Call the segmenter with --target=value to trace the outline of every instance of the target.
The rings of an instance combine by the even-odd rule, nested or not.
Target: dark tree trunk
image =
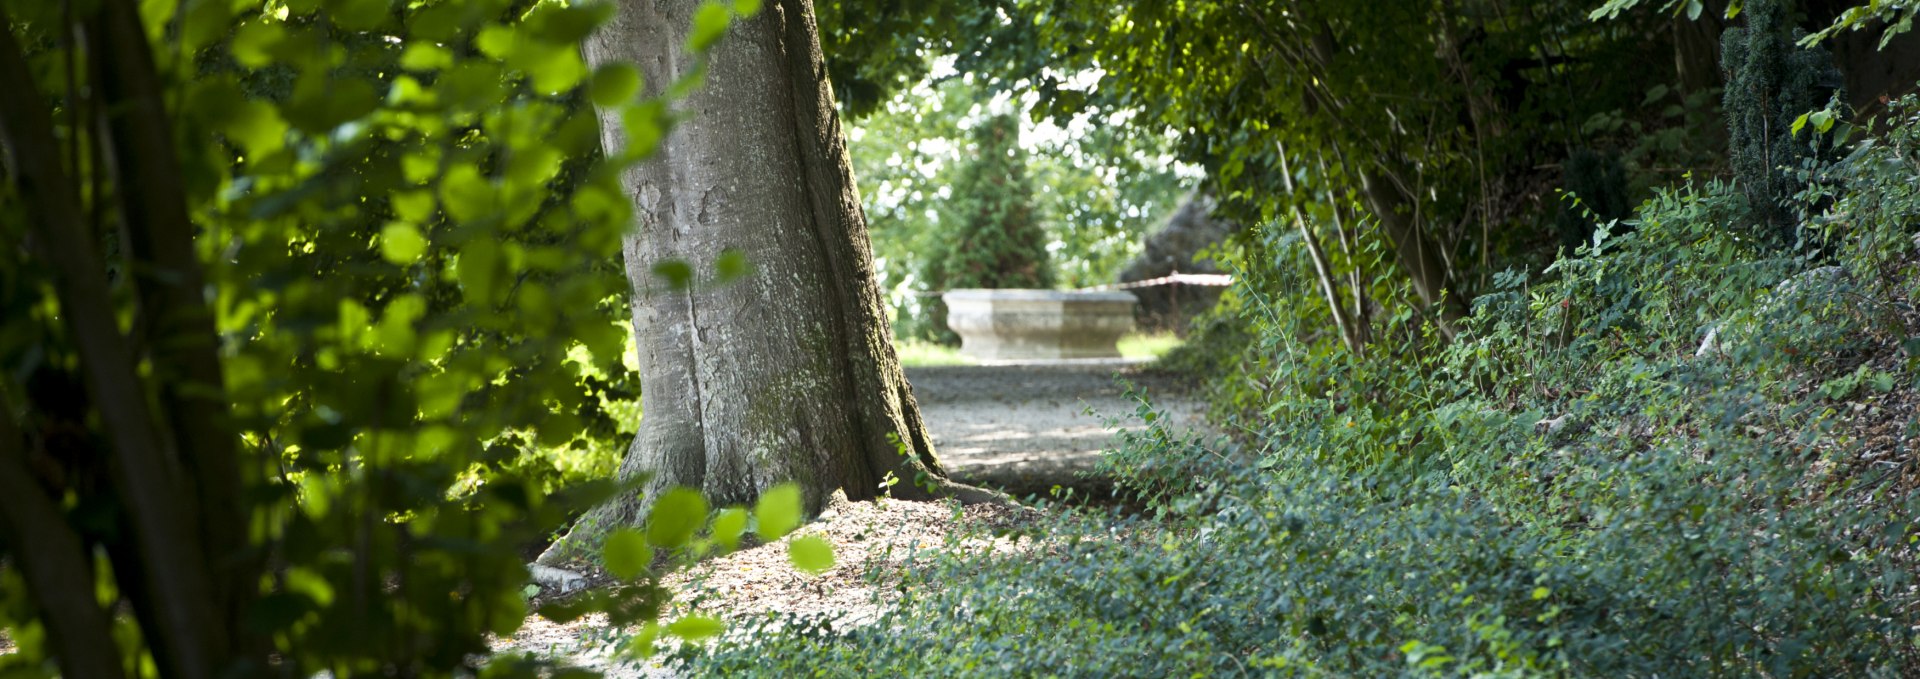
[[[50,265],[63,323],[74,342],[86,397],[110,437],[106,477],[119,510],[122,535],[112,555],[117,583],[140,619],[161,677],[214,677],[233,654],[228,624],[238,619],[235,592],[253,581],[249,573],[209,570],[218,560],[202,549],[215,539],[214,554],[229,556],[243,539],[246,516],[240,514],[230,457],[232,434],[215,414],[196,411],[223,408],[210,319],[197,289],[157,282],[175,274],[199,282],[183,202],[149,198],[145,192],[177,186],[178,169],[157,91],[146,38],[131,0],[101,2],[86,31],[93,41],[115,44],[88,52],[114,78],[98,92],[100,110],[113,112],[102,122],[120,210],[127,218],[135,268],[158,274],[137,279],[142,314],[155,322],[147,344],[121,334],[101,258],[80,205],[80,191],[60,163],[53,123],[5,14],[0,13],[0,96],[0,137],[6,137],[7,165],[27,213],[31,250]],[[70,529],[49,525],[46,510],[57,498],[16,480],[7,487],[0,525],[12,540],[44,540],[49,553],[15,552],[35,585],[36,604],[69,628],[58,643],[98,645],[100,618],[64,610],[93,596],[91,567],[75,577],[66,553]],[[153,346],[152,361],[184,361],[187,374],[166,376],[204,381],[160,389],[158,402],[149,401],[139,353]],[[22,443],[7,426],[0,442],[0,475],[20,468]],[[80,677],[93,658],[76,657],[65,647],[56,649]],[[119,658],[111,645],[93,652]]]
[[[1448,275],[1436,247],[1420,230],[1420,222],[1413,213],[1417,199],[1400,190],[1389,172],[1377,169],[1368,169],[1360,173],[1362,197],[1392,244],[1397,263],[1409,278],[1415,293],[1426,306],[1438,308],[1439,317],[1436,325],[1450,338],[1455,334],[1459,320],[1465,317],[1464,303],[1451,288]]]
[[[851,499],[873,498],[889,473],[900,480],[894,496],[927,497],[949,491],[984,499],[984,493],[946,483],[894,350],[871,260],[869,243],[808,0],[780,0],[735,26],[707,55],[705,84],[679,105],[688,118],[674,127],[652,158],[628,171],[623,180],[636,204],[636,229],[625,244],[642,378],[643,422],[619,474],[624,478],[652,474],[640,493],[616,500],[584,518],[577,537],[641,519],[653,490],[675,485],[698,488],[714,503],[747,502],[770,485],[791,480],[803,485],[810,510],[839,488]],[[625,0],[613,22],[588,41],[586,55],[591,63],[634,62],[656,93],[704,64],[683,50],[698,0]],[[661,262],[681,260],[703,274],[725,252],[743,253],[755,271],[736,282],[675,288],[651,272]],[[618,110],[602,110],[603,142],[611,155],[628,146]]]

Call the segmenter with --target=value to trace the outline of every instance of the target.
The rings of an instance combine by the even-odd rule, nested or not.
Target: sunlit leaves
[[[286,44],[287,30],[281,22],[255,20],[247,23],[235,30],[229,43],[230,53],[239,64],[248,68],[262,68],[273,64],[278,52]]]
[[[602,550],[602,561],[608,572],[620,580],[631,580],[645,571],[651,562],[653,554],[645,535],[636,530],[628,528],[615,529],[608,535]]]
[[[482,28],[474,43],[482,52],[533,78],[537,91],[554,92],[571,87],[584,74],[585,66],[572,45],[549,43],[533,39],[514,27],[496,25]]]
[[[616,258],[634,207],[619,181],[622,170],[652,151],[677,119],[666,102],[646,97],[637,68],[616,66],[589,73],[578,44],[611,15],[613,3],[349,0],[134,0],[153,40],[159,85],[178,147],[195,250],[203,265],[236,434],[247,447],[251,539],[277,562],[249,619],[288,673],[310,675],[322,668],[392,667],[423,675],[453,668],[417,664],[428,655],[461,664],[488,634],[510,633],[524,618],[524,548],[602,498],[626,438],[608,411],[632,412],[636,376],[622,362],[627,283]],[[711,517],[697,491],[682,489],[661,496],[647,528],[616,532],[598,555],[611,573],[644,579],[656,548],[683,555],[736,546],[753,519],[738,507]],[[83,51],[66,60],[67,41],[49,38],[30,46],[35,75],[63,108],[75,94],[100,104],[99,64]],[[53,111],[62,146],[84,160],[100,150],[88,107]],[[634,587],[590,604],[635,623],[657,616],[656,590]],[[632,124],[626,152],[600,157],[600,125],[590,99]],[[56,321],[52,314],[10,315],[0,353],[11,374],[25,374],[12,330]],[[13,2],[14,16],[43,31],[64,20],[56,4]],[[121,222],[110,203],[125,187],[97,184],[84,195],[105,225]],[[687,639],[711,636],[718,622],[692,618],[664,631]],[[36,359],[71,362],[72,349],[55,333]],[[567,355],[581,345],[594,352],[591,380]],[[368,637],[412,639],[403,658]],[[78,91],[64,84],[69,63],[77,65]],[[113,313],[135,318],[131,293]],[[26,281],[26,296],[53,288]],[[699,81],[660,84],[681,92]]]
[[[798,569],[811,574],[818,574],[830,569],[835,565],[835,558],[832,546],[825,538],[817,535],[805,535],[794,538],[789,544],[789,560]]]
[[[269,103],[257,101],[245,101],[235,104],[232,117],[227,120],[222,130],[229,140],[237,144],[248,158],[258,158],[279,150],[284,146],[289,125],[280,114],[278,109]]]
[[[428,242],[416,226],[403,222],[393,222],[384,227],[379,238],[381,255],[389,262],[400,265],[408,265],[419,259],[426,250]]]
[[[490,305],[495,296],[501,272],[500,246],[490,240],[481,239],[471,242],[461,252],[456,266],[458,282],[465,289],[469,302],[482,305]]]
[[[712,539],[726,549],[733,549],[737,546],[747,527],[748,517],[747,513],[743,508],[731,507],[717,513],[710,526],[710,535]]]
[[[593,77],[590,88],[590,95],[596,106],[609,107],[628,102],[639,94],[642,84],[642,77],[638,69],[629,64],[620,63],[607,65],[597,70]]]
[[[541,40],[558,44],[574,44],[586,39],[596,28],[611,18],[616,8],[615,3],[603,2],[561,4],[547,1],[533,8],[522,25],[527,32]]]
[[[664,137],[670,122],[669,112],[665,105],[657,101],[651,101],[627,107],[622,113],[621,117],[627,136],[627,141],[623,153],[629,157],[640,157],[651,153]]]
[[[388,17],[390,0],[326,0],[324,4],[330,20],[338,26],[347,30],[364,31],[376,28],[385,22]]]
[[[463,61],[441,72],[439,83],[442,103],[455,110],[470,110],[484,108],[497,102],[505,90],[503,69],[497,64],[481,61]]]
[[[416,349],[418,336],[414,324],[428,312],[425,299],[417,294],[406,294],[398,297],[388,303],[373,333],[376,347],[383,353],[402,357],[411,356]]]
[[[784,483],[768,489],[762,493],[755,506],[755,517],[757,521],[757,533],[762,540],[771,541],[789,533],[800,525],[802,513],[802,494],[798,484]]]
[[[296,128],[311,134],[324,134],[345,123],[362,117],[372,112],[379,105],[379,98],[372,83],[356,79],[339,79],[330,77],[318,70],[311,70],[296,81],[292,97],[283,114]]]
[[[725,34],[730,21],[732,10],[727,4],[716,1],[710,1],[703,4],[695,13],[692,28],[688,38],[688,50],[695,52],[704,51]]]
[[[725,249],[714,263],[714,282],[720,284],[728,283],[751,274],[754,269],[752,264],[742,251],[735,249]]]
[[[724,624],[715,617],[704,615],[688,615],[668,624],[666,629],[669,633],[690,641],[696,641],[715,636],[724,631]]]
[[[390,196],[390,202],[397,216],[410,222],[417,223],[424,223],[431,219],[436,205],[434,196],[430,192],[423,190],[416,190],[395,193]]]
[[[440,184],[441,201],[449,215],[457,222],[475,222],[497,215],[496,191],[489,181],[481,175],[478,166],[463,164],[449,168]]]
[[[647,535],[652,544],[667,548],[679,547],[688,541],[707,518],[708,504],[698,491],[688,488],[674,488],[663,493],[653,506],[648,520]]]

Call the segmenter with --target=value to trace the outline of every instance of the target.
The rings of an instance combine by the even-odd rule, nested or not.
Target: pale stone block
[[[1090,292],[1023,289],[963,289],[948,291],[942,296],[948,307],[947,324],[962,340],[961,353],[982,360],[1034,360],[1120,357],[1116,342],[1133,329],[1135,296],[1127,292]]]

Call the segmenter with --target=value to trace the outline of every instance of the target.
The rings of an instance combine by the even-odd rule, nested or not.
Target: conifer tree
[[[1748,200],[1750,222],[1763,237],[1783,246],[1794,243],[1798,234],[1793,213],[1781,204],[1801,190],[1806,183],[1789,170],[1803,167],[1807,161],[1834,152],[1830,144],[1807,131],[1794,135],[1794,121],[1801,115],[1824,106],[1838,89],[1842,78],[1829,52],[1817,46],[1802,48],[1795,44],[1801,33],[1793,24],[1787,0],[1754,0],[1745,7],[1746,26],[1726,30],[1722,40],[1723,64],[1728,76],[1723,103],[1729,120],[1729,163]]]
[[[1025,155],[1019,146],[1019,122],[1013,115],[1002,114],[984,120],[973,130],[976,156],[962,171],[953,189],[953,199],[942,220],[952,225],[951,235],[943,241],[943,250],[930,258],[926,278],[936,289],[989,288],[1048,288],[1054,283],[1047,250],[1047,234],[1038,219],[1032,182],[1027,171]],[[930,321],[944,342],[956,339],[945,328],[945,305],[936,301],[929,306]]]

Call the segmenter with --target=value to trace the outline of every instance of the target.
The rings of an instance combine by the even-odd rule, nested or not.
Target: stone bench
[[[961,289],[946,292],[942,297],[948,307],[947,324],[962,340],[961,354],[983,360],[1034,360],[1120,357],[1116,341],[1133,329],[1135,296],[1127,292],[1087,292],[1022,289]]]

